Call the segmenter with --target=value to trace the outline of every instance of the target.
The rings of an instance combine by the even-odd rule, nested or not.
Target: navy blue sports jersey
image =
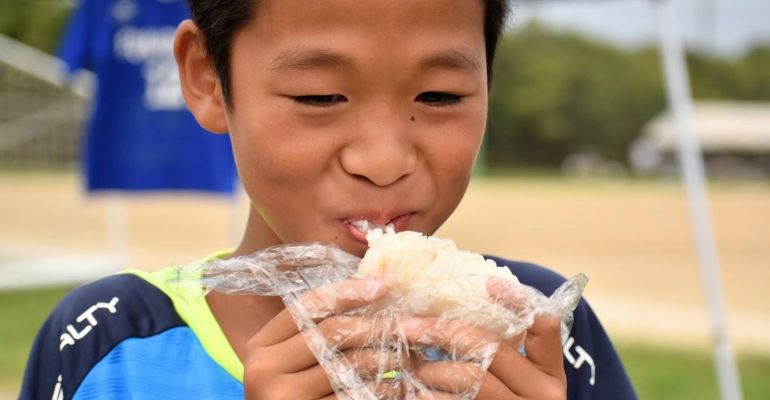
[[[574,321],[569,337],[563,347],[564,361],[568,387],[568,400],[599,399],[633,400],[638,398],[619,358],[603,327],[585,299],[581,299],[577,308],[573,313]],[[493,260],[499,265],[506,265],[522,283],[536,288],[549,297],[566,279],[550,270],[534,264],[511,261],[495,257],[486,257]]]
[[[203,298],[168,289],[166,283],[175,269],[169,268],[152,274],[137,272],[114,275],[77,289],[63,300],[44,324],[34,344],[24,378],[20,399],[243,399],[243,366],[232,349]],[[568,383],[568,400],[602,399],[632,400],[637,398],[613,347],[600,324],[586,302],[581,301],[576,311],[573,329],[564,347],[565,367]],[[499,265],[508,265],[521,282],[534,287],[549,295],[565,280],[559,275],[536,265],[493,258]]]
[[[87,132],[83,159],[87,190],[194,190],[229,194],[233,192],[236,174],[229,136],[208,133],[199,126],[185,105],[173,52],[173,41],[177,25],[189,16],[185,0],[82,0],[74,14],[60,47],[59,54],[70,70],[87,69],[96,72],[98,87]]]

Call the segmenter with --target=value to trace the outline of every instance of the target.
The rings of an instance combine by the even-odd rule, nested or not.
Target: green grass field
[[[719,398],[711,356],[705,352],[676,350],[637,344],[621,344],[617,347],[641,399],[670,400],[706,400]],[[16,393],[30,346],[37,330],[58,300],[68,292],[68,287],[35,290],[0,292],[0,320],[5,322],[0,325],[0,375],[0,392]],[[770,357],[742,354],[739,358],[739,365],[742,375],[745,400],[770,398]]]
[[[0,326],[0,354],[4,355],[0,359],[0,390],[7,391],[17,391],[28,353],[37,331],[56,303],[68,292],[71,288],[50,288],[46,289],[19,291],[0,291],[0,321],[4,321]]]

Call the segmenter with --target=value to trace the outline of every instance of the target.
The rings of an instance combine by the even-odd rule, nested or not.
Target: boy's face
[[[232,111],[225,115],[242,181],[252,203],[251,233],[259,242],[246,245],[255,250],[272,244],[328,240],[355,254],[362,255],[366,248],[362,233],[350,223],[361,219],[380,224],[393,223],[397,230],[413,230],[432,234],[456,208],[467,186],[485,126],[487,105],[486,66],[482,0],[268,0],[260,2],[255,19],[235,36],[231,52]]]

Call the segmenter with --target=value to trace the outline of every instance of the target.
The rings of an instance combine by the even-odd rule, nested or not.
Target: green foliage
[[[656,48],[623,50],[573,34],[555,32],[533,23],[503,38],[498,49],[491,95],[485,161],[491,169],[514,167],[540,168],[558,166],[566,156],[577,150],[591,150],[609,160],[626,161],[628,145],[639,135],[643,125],[666,107],[659,56]],[[711,56],[694,54],[689,56],[688,61],[694,97],[700,99],[725,99],[770,100],[770,47],[758,47],[739,59],[722,59]],[[0,0],[0,32],[48,52],[53,52],[57,46],[64,26],[68,20],[74,0]]]
[[[770,97],[770,44],[766,47],[758,47],[749,52],[735,67],[736,75],[736,84],[739,97],[748,100],[768,100]]]
[[[494,87],[491,95],[488,131],[490,148],[489,159],[494,166],[531,165],[556,165],[575,149],[587,148],[594,149],[607,158],[624,159],[628,143],[637,135],[640,126],[663,108],[664,100],[656,52],[648,50],[628,54],[609,46],[597,43],[576,35],[550,32],[535,24],[531,24],[516,34],[507,36],[502,42],[495,70]]]
[[[61,33],[68,19],[71,12],[70,2],[62,0],[0,0],[0,33],[25,43],[49,53],[53,53],[58,45]]]
[[[623,50],[573,34],[550,31],[537,24],[531,24],[516,32],[508,35],[500,43],[495,67],[488,125],[487,159],[491,167],[556,166],[568,155],[576,150],[589,149],[598,153],[606,159],[625,161],[629,144],[639,135],[643,125],[666,107],[660,62],[657,49]],[[688,63],[694,97],[702,99],[731,99],[770,100],[770,48],[758,48],[738,60],[728,60],[702,55],[689,55]]]

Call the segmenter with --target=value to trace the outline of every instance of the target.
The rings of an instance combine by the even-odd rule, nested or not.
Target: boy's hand
[[[244,392],[247,399],[257,400],[284,399],[302,400],[335,399],[331,384],[326,373],[316,360],[288,310],[284,309],[247,342],[246,356],[244,362]],[[324,288],[306,293],[302,303],[314,314],[334,314],[366,305],[382,297],[387,290],[381,281],[352,279],[337,284],[331,290]],[[364,374],[368,368],[376,368],[377,362],[370,362],[382,354],[358,350],[373,330],[386,329],[363,317],[333,316],[317,323],[328,342],[337,345]]]
[[[479,352],[479,345],[485,343],[499,343],[495,356],[486,374],[474,364],[452,361],[428,363],[418,368],[416,374],[428,387],[451,393],[467,392],[480,378],[483,382],[476,399],[510,399],[547,400],[566,399],[567,383],[563,363],[561,336],[561,322],[557,317],[539,316],[527,331],[524,343],[526,356],[522,356],[518,350],[519,340],[504,341],[496,335],[477,327],[446,321],[419,319],[408,321],[405,325],[407,339],[416,344],[440,347],[447,351],[472,355]],[[508,285],[493,279],[488,284],[488,292],[498,303],[512,310],[517,310],[524,306],[525,297]]]
[[[427,346],[437,346],[447,351],[453,351],[458,354],[469,354],[478,353],[479,343],[500,343],[487,373],[482,372],[474,363],[451,361],[426,363],[414,372],[425,385],[442,392],[455,393],[467,392],[480,378],[483,382],[476,399],[510,399],[547,400],[566,399],[566,377],[563,366],[560,330],[560,322],[558,318],[541,316],[536,318],[534,324],[527,332],[525,341],[526,357],[521,355],[512,343],[503,341],[497,336],[478,327],[443,321],[426,319],[410,321],[406,324],[406,335],[410,342]]]
[[[433,390],[433,399],[455,399],[452,393],[467,392],[474,383],[484,379],[476,399],[566,399],[566,380],[561,353],[560,322],[557,318],[539,317],[528,331],[525,343],[527,357],[520,356],[513,343],[501,342],[487,373],[482,373],[474,364],[458,362],[437,362],[422,364],[415,371],[416,376]],[[316,360],[288,310],[284,310],[266,324],[247,344],[247,352],[244,363],[244,389],[246,398],[255,400],[282,399],[336,399],[326,373]],[[328,342],[338,347],[361,374],[376,373],[378,365],[376,361],[384,356],[381,352],[361,347],[372,333],[385,330],[393,331],[395,327],[380,326],[366,317],[333,316],[317,323],[318,327]],[[480,343],[500,342],[500,338],[480,328],[447,322],[441,322],[434,318],[415,318],[404,325],[406,337],[412,343],[441,347],[447,350],[472,353]],[[343,281],[332,290],[319,290],[307,293],[302,303],[320,314],[329,313],[333,314],[360,307],[380,299],[387,291],[381,281],[355,280]],[[378,393],[388,398],[400,398],[400,393]]]

